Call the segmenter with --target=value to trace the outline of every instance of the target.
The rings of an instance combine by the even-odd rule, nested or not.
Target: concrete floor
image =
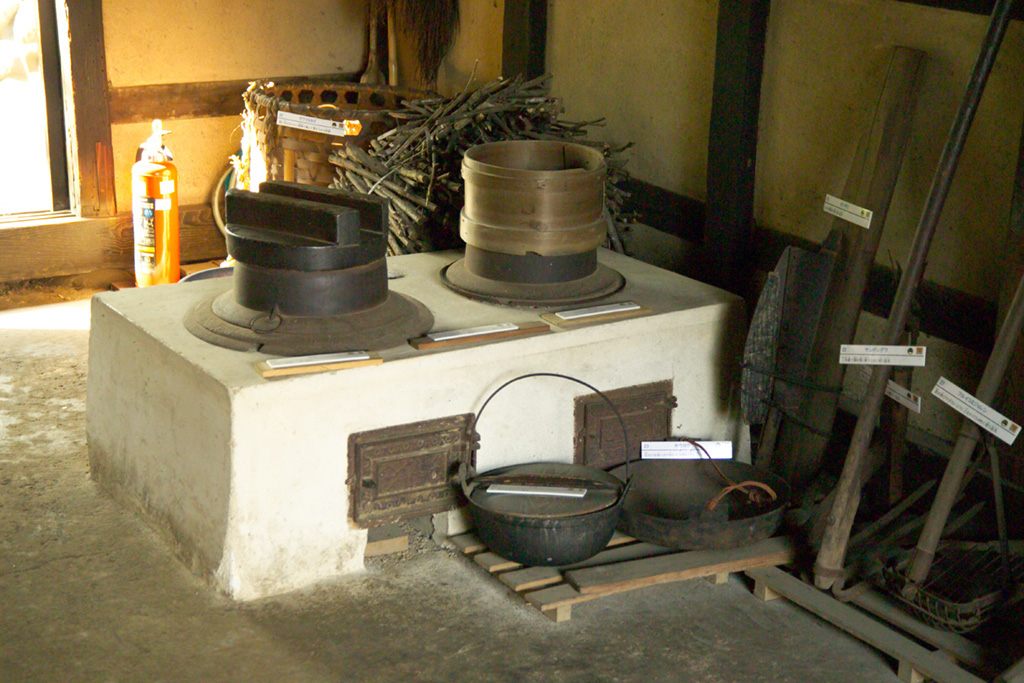
[[[701,581],[664,585],[576,606],[571,622],[559,624],[548,621],[466,561],[440,549],[426,549],[401,562],[382,561],[365,574],[299,593],[247,604],[234,604],[207,588],[173,557],[167,544],[136,515],[113,502],[89,479],[84,427],[88,308],[80,301],[43,311],[0,312],[0,680],[5,681],[321,681],[896,681],[891,661],[785,601],[761,604],[738,577],[721,587]]]

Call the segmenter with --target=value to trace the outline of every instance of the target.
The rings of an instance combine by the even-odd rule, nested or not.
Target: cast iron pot
[[[779,476],[744,463],[732,461],[716,461],[717,469],[707,459],[695,460],[641,460],[633,463],[632,486],[624,499],[620,529],[634,538],[666,547],[683,550],[735,548],[751,544],[772,536],[781,524],[790,493],[787,483]],[[769,485],[777,495],[775,499],[757,504],[751,503],[740,493],[728,494],[713,514],[706,511],[706,504],[726,486],[717,470],[734,481],[758,481]],[[621,466],[610,471],[613,475],[625,470]]]
[[[619,521],[629,479],[628,470],[625,475],[626,482],[602,470],[584,465],[544,462],[503,467],[475,475],[467,465],[460,467],[458,479],[467,500],[477,535],[486,546],[501,556],[528,566],[559,566],[583,561],[603,550],[611,538]],[[494,483],[538,485],[588,489],[584,498],[567,498],[487,493],[486,486]],[[530,373],[505,382],[485,400],[470,427],[470,433],[475,435],[475,427],[490,400],[509,384],[531,377],[557,377],[578,383],[593,391],[607,403],[617,418],[623,433],[623,443],[628,443],[625,424],[613,403],[598,389],[580,380],[558,373]]]

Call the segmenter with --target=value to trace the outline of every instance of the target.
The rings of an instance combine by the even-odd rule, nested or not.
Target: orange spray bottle
[[[180,275],[180,260],[177,173],[170,150],[163,143],[163,138],[169,131],[163,130],[162,122],[158,119],[153,121],[151,135],[138,149],[135,163],[132,167],[134,254],[136,284],[140,287],[178,282]]]

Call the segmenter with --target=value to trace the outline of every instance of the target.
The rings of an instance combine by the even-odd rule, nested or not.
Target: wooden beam
[[[546,68],[547,0],[505,0],[502,40],[502,77],[510,78],[520,74],[529,79],[542,75]]]
[[[943,655],[929,650],[856,609],[839,601],[792,576],[775,568],[761,568],[747,571],[747,575],[768,588],[866,643],[901,662],[905,662],[924,675],[945,683],[982,683],[980,679],[957,666]]]
[[[0,282],[6,282],[76,274],[104,268],[120,268],[128,270],[133,269],[133,231],[131,213],[122,213],[114,217],[82,219],[68,218],[46,221],[34,221],[27,225],[5,227],[0,233],[0,251],[4,256],[0,261]],[[213,221],[211,208],[207,205],[189,205],[180,208],[181,234],[181,257],[183,262],[222,258],[226,252],[224,240]]]
[[[918,297],[921,304],[921,331],[986,355],[991,349],[996,327],[996,303],[944,285],[926,281],[918,288]],[[695,242],[702,239],[705,205],[698,200],[632,178],[625,187],[632,195],[628,208],[640,212],[639,222],[687,241]],[[771,271],[786,246],[796,246],[815,251],[819,246],[810,240],[765,227],[757,227],[754,231],[751,271]],[[893,300],[898,279],[892,268],[876,264],[870,274],[863,310],[886,318]]]
[[[991,15],[995,0],[901,0],[904,2],[934,8],[983,15]],[[1024,20],[1024,5],[1019,4],[1011,12],[1011,19]]]
[[[52,211],[66,211],[71,208],[66,139],[64,120],[64,100],[63,96],[56,6],[53,0],[37,0],[39,21],[41,65],[46,106],[47,147],[49,160],[52,203]]]
[[[65,1],[66,35],[63,41],[66,45],[68,70],[65,80],[65,118],[74,125],[74,153],[78,185],[78,214],[84,217],[101,217],[112,216],[116,213],[113,162],[108,104],[108,91],[102,16],[102,0]],[[58,11],[58,26],[64,20]]]
[[[705,204],[700,201],[662,188],[647,182],[634,178],[629,178],[621,187],[630,195],[625,204],[624,210],[637,213],[639,222],[691,242],[699,242],[703,239],[705,218]]]
[[[706,266],[705,279],[734,292],[746,293],[749,286],[749,269],[745,267],[752,251],[754,183],[756,161],[757,131],[765,40],[770,4],[770,0],[751,0],[747,2],[728,1],[719,3],[707,171],[707,209],[703,253]]]
[[[299,78],[293,77],[268,77],[221,81],[114,87],[109,90],[110,99],[109,112],[111,123],[118,124],[148,121],[156,118],[165,119],[218,117],[239,115],[244,109],[242,95],[252,81],[259,80],[282,81]],[[356,82],[358,74],[350,73],[337,73],[300,77],[304,82]]]

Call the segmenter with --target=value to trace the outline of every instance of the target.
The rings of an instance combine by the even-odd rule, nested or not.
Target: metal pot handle
[[[482,414],[489,403],[499,392],[509,385],[524,379],[536,377],[551,377],[563,379],[577,383],[589,389],[598,395],[609,407],[617,419],[622,432],[625,455],[626,475],[627,486],[630,479],[630,459],[628,433],[625,423],[619,411],[607,395],[589,383],[568,375],[549,372],[537,372],[518,376],[505,382],[492,392],[485,400],[469,425],[469,434],[474,436],[476,426]],[[468,499],[467,486],[467,480],[470,475],[470,468],[464,464],[460,466],[458,475],[464,492]],[[473,438],[474,445],[472,449],[475,453],[478,447],[478,442]],[[472,493],[472,486],[468,491]]]

